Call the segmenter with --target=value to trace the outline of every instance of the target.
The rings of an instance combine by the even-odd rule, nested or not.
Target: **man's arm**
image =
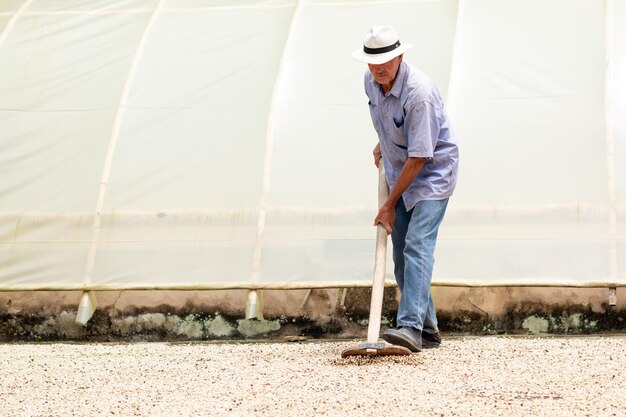
[[[433,104],[427,101],[419,101],[409,106],[406,110],[404,124],[404,130],[409,135],[407,139],[408,145],[408,158],[400,173],[398,180],[375,220],[374,225],[381,223],[388,233],[392,233],[392,227],[395,220],[395,206],[402,194],[410,185],[416,177],[428,158],[432,158],[439,133],[440,125],[436,110]]]
[[[384,226],[389,235],[392,231],[392,227],[396,219],[395,207],[398,201],[404,192],[414,180],[422,168],[426,161],[426,158],[413,157],[409,157],[403,167],[397,181],[374,221],[374,226],[381,224]]]

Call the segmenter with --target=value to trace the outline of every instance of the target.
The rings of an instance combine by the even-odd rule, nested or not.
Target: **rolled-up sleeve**
[[[432,158],[434,154],[434,150],[436,146],[440,129],[440,125],[435,106],[428,101],[420,101],[410,106],[406,109],[405,120],[405,127],[404,131],[407,139],[408,147],[408,157]]]

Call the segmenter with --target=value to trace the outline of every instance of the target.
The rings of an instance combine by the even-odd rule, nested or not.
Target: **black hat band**
[[[363,47],[363,51],[368,54],[380,54],[392,51],[400,47],[400,42],[399,39],[396,43],[385,47],[377,48],[370,48],[366,46]]]

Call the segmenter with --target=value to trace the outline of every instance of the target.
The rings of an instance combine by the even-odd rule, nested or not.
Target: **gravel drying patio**
[[[0,415],[9,416],[423,416],[626,416],[626,335],[563,337],[447,337],[444,342],[440,348],[404,357],[364,357],[339,358],[342,349],[356,345],[358,341],[327,342],[323,341],[259,343],[230,342],[95,344],[49,343],[0,345]]]

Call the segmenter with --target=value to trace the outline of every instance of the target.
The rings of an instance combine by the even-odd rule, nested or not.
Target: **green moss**
[[[533,315],[533,316],[528,317],[522,322],[522,327],[527,330],[529,334],[535,334],[548,333],[550,326],[550,321],[545,318]]]
[[[0,314],[0,341],[46,341],[57,340],[112,341],[127,340],[138,341],[260,338],[278,338],[290,335],[297,335],[317,338],[332,337],[352,338],[365,337],[369,315],[366,311],[356,312],[348,309],[341,314],[316,320],[308,316],[279,316],[269,320],[243,320],[239,317],[223,315],[211,308],[210,313],[197,306],[188,305],[178,310],[164,305],[151,309],[128,309],[135,314],[122,314],[116,309],[98,309],[86,327],[76,325],[75,320],[76,311],[68,308],[55,315],[49,316],[34,314]],[[626,332],[626,310],[617,310],[604,304],[604,311],[594,312],[589,306],[575,305],[551,305],[532,303],[523,303],[512,306],[504,314],[495,316],[473,311],[439,312],[439,329],[447,333],[482,334],[522,333],[539,334],[582,334],[619,331]],[[383,327],[393,325],[397,312],[387,307],[380,322]]]

